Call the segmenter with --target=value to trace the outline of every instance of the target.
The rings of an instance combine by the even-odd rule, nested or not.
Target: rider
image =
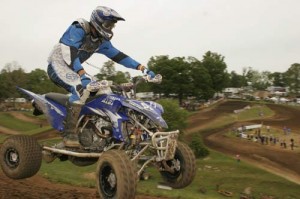
[[[152,78],[156,75],[138,62],[114,47],[110,41],[113,36],[112,30],[118,21],[126,21],[116,11],[110,8],[102,6],[98,6],[92,13],[89,22],[80,18],[72,23],[60,39],[58,44],[55,45],[48,59],[48,68],[47,72],[50,78],[54,83],[70,92],[71,94],[69,101],[66,105],[67,109],[67,113],[65,122],[65,126],[63,134],[64,145],[68,147],[76,147],[80,146],[76,130],[76,125],[82,106],[85,102],[81,97],[84,91],[92,82],[91,78],[85,71],[82,65],[92,54],[97,53],[103,54],[115,62],[120,64],[128,68],[139,70],[147,74]]]

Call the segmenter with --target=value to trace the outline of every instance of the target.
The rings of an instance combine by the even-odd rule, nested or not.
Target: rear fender
[[[22,88],[18,87],[18,89],[22,92],[27,95],[34,100],[34,102],[39,109],[46,115],[48,121],[51,125],[54,128],[60,131],[63,131],[64,127],[63,122],[65,118],[66,114],[66,108],[63,106],[53,101],[49,100],[46,99],[44,95],[36,94],[32,92]]]

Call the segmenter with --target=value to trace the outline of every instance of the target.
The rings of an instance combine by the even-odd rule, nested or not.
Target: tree
[[[269,78],[272,82],[273,87],[274,86],[278,86],[283,87],[287,86],[287,83],[286,78],[284,73],[277,72],[273,72],[275,73],[271,73],[269,76]]]
[[[157,73],[161,74],[163,77],[163,83],[160,85],[153,85],[152,88],[155,93],[164,93],[165,96],[168,97],[172,94],[178,96],[179,101],[180,105],[183,99],[183,98],[192,94],[194,89],[194,85],[191,79],[191,70],[190,63],[186,61],[185,57],[176,57],[171,59],[167,56],[157,56],[155,57],[151,57],[148,63],[149,68]]]
[[[128,82],[130,78],[130,74],[131,73],[127,72],[124,73],[120,71],[116,71],[115,66],[115,62],[111,61],[106,61],[103,66],[100,70],[100,73],[97,74],[96,77],[101,80],[106,79],[106,80],[110,80],[117,84],[124,83]]]
[[[290,68],[287,70],[285,74],[289,88],[290,88],[290,92],[294,94],[299,95],[300,91],[300,64],[298,63],[293,63]]]
[[[17,62],[12,62],[7,64],[6,64],[4,68],[1,71],[0,81],[1,85],[0,97],[1,99],[10,98],[15,98],[20,96],[20,94],[16,89],[17,86],[23,87],[26,85],[27,81],[27,77],[24,71],[21,67]]]
[[[268,71],[264,71],[260,73],[258,70],[255,70],[250,67],[246,68],[243,69],[244,76],[245,74],[246,80],[247,82],[251,82],[252,87],[257,90],[264,90],[269,86],[273,83],[272,82],[270,78],[271,73]]]
[[[67,93],[67,91],[53,83],[49,78],[46,72],[47,71],[45,71],[41,69],[36,69],[27,74],[27,86],[26,84],[25,88],[35,93],[44,94],[50,92]]]
[[[229,76],[230,76],[230,82],[229,86],[232,87],[238,88],[242,87],[247,86],[246,79],[243,75],[240,75],[238,74],[234,71],[232,71]]]
[[[104,74],[108,76],[114,76],[116,72],[115,67],[115,62],[114,62],[110,60],[106,62],[105,62],[102,68],[101,69],[101,74]]]
[[[200,61],[194,58],[189,58],[191,67],[191,81],[193,85],[194,89],[192,92],[193,96],[194,96],[198,99],[205,99],[207,100],[214,96],[214,92],[215,94],[212,84],[212,79],[208,71],[203,65]]]
[[[202,64],[207,70],[210,75],[212,83],[212,89],[216,92],[221,92],[229,83],[229,76],[226,69],[227,69],[227,66],[225,62],[224,61],[224,56],[209,51],[205,53],[202,60]]]

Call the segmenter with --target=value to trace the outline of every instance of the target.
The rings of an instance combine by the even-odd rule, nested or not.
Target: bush
[[[178,102],[177,100],[163,99],[156,101],[163,106],[164,110],[163,117],[167,123],[169,128],[167,129],[172,130],[182,130],[187,127],[187,123],[188,113],[187,111],[179,107]]]
[[[200,136],[196,135],[194,136],[193,137],[191,143],[189,145],[192,150],[193,150],[196,157],[197,158],[201,158],[205,157],[209,155],[209,151],[204,145]]]

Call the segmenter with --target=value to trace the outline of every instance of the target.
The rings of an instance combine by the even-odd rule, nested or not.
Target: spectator
[[[286,142],[287,141],[283,140],[283,146],[286,150],[287,147]]]
[[[290,144],[291,150],[294,150],[294,139],[292,137],[290,140]]]
[[[284,135],[288,134],[287,133],[287,127],[285,125],[283,128]]]

